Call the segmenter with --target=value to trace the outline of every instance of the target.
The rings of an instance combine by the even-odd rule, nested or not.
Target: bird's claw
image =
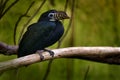
[[[45,51],[41,50],[38,50],[37,53],[39,54],[41,62],[43,60],[44,58],[44,57],[41,53]]]
[[[44,55],[43,57],[42,52],[46,51],[49,52],[50,56],[54,57],[54,52],[50,50],[46,49],[42,50],[38,50],[37,52],[40,56],[40,58],[41,62],[44,58]]]
[[[48,52],[49,52],[50,56],[54,57],[54,52],[50,50],[46,49],[43,49]]]

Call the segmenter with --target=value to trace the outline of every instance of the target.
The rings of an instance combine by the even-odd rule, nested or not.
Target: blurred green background
[[[17,25],[16,38],[17,44],[18,44],[21,33],[23,27],[36,11],[38,11],[38,12],[30,22],[27,26],[37,21],[40,15],[44,12],[51,9],[61,10],[66,10],[67,14],[69,15],[73,14],[70,28],[67,34],[63,40],[61,42],[60,47],[83,46],[120,46],[120,9],[119,11],[120,5],[120,0],[4,0],[0,0],[0,41],[6,43],[10,45],[14,45],[14,41],[13,37],[14,33],[14,29],[17,22],[21,15],[25,14],[25,13],[31,4],[34,4],[30,8],[26,16],[23,16],[19,22],[18,27]],[[49,67],[50,69],[48,76],[46,76],[46,80],[120,80],[120,69],[119,65],[112,65],[94,62],[84,60],[72,59],[55,59],[51,64],[51,66],[48,66],[49,61],[46,61],[38,63],[33,64],[26,67],[19,68],[19,70],[15,69],[14,70],[10,70],[0,74],[0,80],[43,80],[44,77],[47,69]],[[15,56],[8,56],[0,55],[0,61],[6,61],[12,59],[17,57]],[[64,20],[63,23],[65,27],[65,30],[68,30],[69,20]],[[15,1],[16,1],[15,5],[14,5],[9,9],[5,13],[5,15],[3,15],[4,11]],[[40,10],[38,10],[39,7],[43,1],[45,1],[45,2]],[[57,42],[56,44],[50,47],[52,49],[56,48],[58,44]],[[65,8],[66,3],[67,4],[67,8],[65,9]],[[6,1],[6,5],[4,4]],[[73,10],[72,12],[70,11]]]

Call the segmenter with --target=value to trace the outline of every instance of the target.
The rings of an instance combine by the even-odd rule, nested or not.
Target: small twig
[[[9,0],[1,0],[0,3],[0,17],[3,12],[5,8],[7,3]]]
[[[35,2],[36,1],[33,1],[28,8],[24,14],[19,17],[15,25],[14,30],[14,36],[13,37],[15,46],[16,44],[16,34],[17,28],[19,23],[23,17],[30,17],[27,15],[30,9],[33,5]]]
[[[72,0],[72,5],[71,12],[71,16],[67,29],[65,33],[61,39],[61,41],[64,39],[68,32],[71,26],[72,22],[72,20],[74,12],[75,0]]]
[[[9,0],[5,0],[3,4],[2,5],[2,9],[1,12],[2,10],[1,14],[2,14],[5,8],[7,3]]]
[[[13,2],[5,11],[1,14],[0,19],[13,7],[19,0],[17,0]]]
[[[68,5],[68,1],[70,0],[66,0],[64,10],[66,12]]]
[[[72,0],[72,4],[71,13],[71,17],[67,28],[65,33],[61,39],[59,40],[59,44],[61,43],[68,33],[71,26],[74,13],[75,0]],[[59,46],[60,46],[61,45],[59,45]]]
[[[51,60],[48,62],[48,66],[47,69],[43,78],[43,80],[47,80],[48,76],[49,75],[52,64],[53,60]]]
[[[82,80],[87,80],[87,76],[90,69],[90,66],[88,66],[84,76],[84,79]]]
[[[52,6],[53,6],[57,5],[55,4],[55,0],[48,0]]]
[[[58,44],[57,48],[60,48],[62,42],[65,37],[66,36],[68,32],[66,33],[65,31],[65,36],[63,37],[61,37],[63,38],[58,41]],[[64,8],[65,13],[66,12],[68,5],[69,0],[66,0]],[[64,23],[64,20],[61,21]],[[70,28],[66,28],[68,29]],[[69,31],[70,30],[68,30],[68,31]]]
[[[19,42],[21,38],[25,29],[30,22],[37,14],[43,6],[45,4],[46,0],[43,0],[43,1],[36,11],[26,23],[23,27],[23,28],[20,34],[19,40]]]

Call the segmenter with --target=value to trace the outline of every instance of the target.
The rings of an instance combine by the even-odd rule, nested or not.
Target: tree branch
[[[0,54],[8,55],[12,55],[17,53],[17,50],[18,46],[8,45],[2,42],[0,42]]]
[[[25,29],[30,22],[37,14],[43,6],[45,4],[46,0],[43,0],[41,4],[40,2],[40,5],[36,11],[35,12],[26,23],[23,27],[21,33],[20,32],[19,42],[23,34]]]
[[[8,6],[5,11],[1,14],[0,19],[13,7],[19,0],[16,0]]]
[[[73,58],[82,59],[94,61],[99,62],[110,64],[114,64],[119,65],[120,63],[120,47],[71,47],[67,48],[64,48],[51,50],[55,53],[54,56],[55,57],[51,57],[49,53],[48,52],[44,52],[40,54],[45,57],[44,58],[43,60],[42,60],[40,56],[37,52],[34,54],[19,58],[3,62],[0,62],[0,72],[5,71],[9,69],[12,69],[20,67],[34,63],[43,61],[47,60],[49,60],[59,58]],[[17,46],[9,46],[3,43],[0,43],[0,51],[1,53],[5,53],[8,54],[6,53],[12,54],[12,53],[16,54],[17,52]]]
[[[29,6],[25,13],[19,17],[16,23],[15,22],[14,33],[13,38],[15,46],[16,44],[16,36],[18,24],[19,24],[23,17],[31,17],[27,15],[29,14],[28,13],[29,11],[32,7],[35,2],[34,0]]]

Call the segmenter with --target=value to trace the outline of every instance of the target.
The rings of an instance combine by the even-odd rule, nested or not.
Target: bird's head
[[[70,17],[63,11],[50,10],[42,14],[39,20],[39,21],[44,20],[54,21],[59,20],[65,19],[69,19]]]

